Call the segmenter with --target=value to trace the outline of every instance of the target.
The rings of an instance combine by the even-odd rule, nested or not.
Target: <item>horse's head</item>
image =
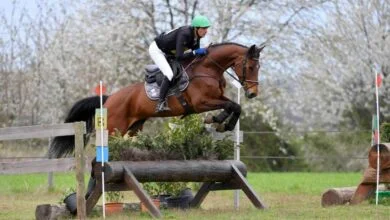
[[[252,45],[243,55],[239,56],[235,59],[232,67],[239,79],[239,81],[245,90],[245,94],[247,98],[255,98],[258,94],[258,77],[260,66],[259,60],[260,56],[260,52],[264,49],[265,45],[258,47],[256,45]]]
[[[236,43],[226,42],[227,43],[213,44],[208,47],[208,55],[203,59],[199,63],[195,68],[200,68],[193,71],[198,72],[206,72],[210,74],[216,73],[219,77],[223,77],[223,73],[229,68],[232,68],[235,72],[238,77],[232,76],[236,80],[242,85],[246,93],[246,97],[251,98],[255,98],[258,94],[258,77],[260,65],[259,60],[260,56],[260,52],[264,49],[265,45],[264,44],[258,47],[254,44],[250,48]],[[215,71],[210,71],[211,68]],[[202,67],[205,69],[201,69]]]

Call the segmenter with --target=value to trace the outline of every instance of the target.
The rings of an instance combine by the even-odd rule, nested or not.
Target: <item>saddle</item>
[[[165,77],[161,71],[157,66],[158,65],[147,65],[145,68],[145,90],[148,97],[152,100],[158,100],[160,92],[160,87],[162,82]],[[188,87],[189,83],[189,79],[188,75],[185,71],[181,64],[175,61],[170,62],[174,75],[172,80],[171,85],[168,91],[167,96],[178,95]]]

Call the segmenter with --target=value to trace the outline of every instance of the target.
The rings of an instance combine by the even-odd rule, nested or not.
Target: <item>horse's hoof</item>
[[[205,124],[210,124],[214,122],[213,120],[213,116],[211,115],[207,115],[204,121]]]
[[[226,131],[225,128],[225,124],[218,124],[217,128],[216,126],[216,131],[219,132],[225,132]]]
[[[217,127],[221,124],[217,123],[212,123],[211,126],[212,128],[217,129]]]

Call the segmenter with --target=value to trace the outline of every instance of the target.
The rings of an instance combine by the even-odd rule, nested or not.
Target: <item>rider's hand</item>
[[[197,49],[193,51],[194,55],[206,55],[207,53],[207,49],[205,48],[201,48]]]

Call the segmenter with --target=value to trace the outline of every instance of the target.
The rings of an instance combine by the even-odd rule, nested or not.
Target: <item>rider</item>
[[[211,24],[208,18],[204,16],[199,15],[194,17],[190,26],[183,26],[170,31],[166,33],[165,32],[156,37],[149,47],[149,53],[152,59],[165,76],[162,83],[158,103],[155,112],[170,111],[167,103],[166,96],[172,79],[174,75],[172,70],[166,58],[167,55],[174,55],[177,61],[181,61],[199,55],[203,55],[207,54],[207,48],[200,48],[200,38],[203,38],[207,33],[208,28]],[[193,50],[190,52],[183,52],[189,49]]]

